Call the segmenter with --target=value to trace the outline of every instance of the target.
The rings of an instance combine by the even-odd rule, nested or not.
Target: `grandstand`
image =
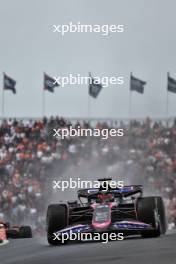
[[[71,121],[63,118],[55,117],[50,118],[23,120],[11,119],[3,120],[0,126],[0,201],[1,205],[0,218],[17,223],[30,222],[39,233],[42,228],[47,204],[52,194],[52,179],[58,175],[64,178],[65,171],[71,166],[73,173],[78,173],[80,167],[86,168],[85,164],[89,163],[89,169],[86,173],[95,171],[97,175],[101,174],[102,177],[110,176],[113,178],[117,177],[126,181],[143,184],[147,190],[163,195],[168,212],[169,221],[174,228],[176,221],[176,122],[172,121],[169,126],[167,122],[163,122],[147,119],[138,121],[134,120],[131,123],[100,120],[95,120],[90,124],[87,120]],[[125,134],[122,138],[114,137],[104,140],[97,138],[85,137],[65,138],[64,140],[53,138],[51,132],[53,128],[64,128],[70,126],[76,127],[78,124],[84,127],[112,128],[120,126],[124,128]]]

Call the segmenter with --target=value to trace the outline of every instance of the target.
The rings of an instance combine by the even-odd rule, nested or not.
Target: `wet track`
[[[88,243],[74,244],[58,247],[54,247],[48,246],[45,240],[35,239],[11,240],[9,244],[0,247],[0,264],[54,264],[58,263],[63,264],[70,263],[74,264],[104,263],[113,264],[117,263],[122,264],[127,263],[134,264],[138,263],[149,264],[171,264],[176,263],[176,234],[169,234],[158,238],[150,239],[132,238],[124,240],[125,241],[110,242],[106,244],[98,243]]]

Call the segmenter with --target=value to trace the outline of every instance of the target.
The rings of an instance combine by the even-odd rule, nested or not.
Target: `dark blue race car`
[[[55,204],[48,205],[47,216],[47,237],[49,244],[54,245],[61,244],[61,240],[57,239],[62,235],[72,232],[79,233],[100,233],[104,232],[113,233],[123,233],[125,236],[130,235],[140,235],[143,237],[157,237],[166,232],[166,221],[164,204],[162,198],[158,196],[143,197],[143,187],[140,185],[125,186],[121,188],[111,188],[109,184],[109,188],[105,190],[101,185],[100,188],[84,189],[78,190],[78,201],[71,201]],[[100,179],[100,182],[109,181],[112,179]],[[83,199],[87,201],[83,202]]]

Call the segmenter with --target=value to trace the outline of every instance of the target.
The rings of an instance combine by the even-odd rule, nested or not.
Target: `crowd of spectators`
[[[144,184],[146,190],[163,196],[165,200],[170,227],[176,226],[176,122],[173,121],[170,125],[159,122],[154,122],[148,118],[142,121],[133,121],[129,124],[119,123],[110,124],[103,122],[98,122],[94,125],[99,129],[115,127],[119,127],[124,129],[124,137],[110,137],[106,140],[96,137],[72,137],[68,136],[64,139],[53,137],[53,128],[77,127],[78,125],[85,128],[90,128],[94,126],[87,122],[80,122],[72,123],[65,119],[57,117],[52,117],[39,120],[18,121],[13,119],[5,120],[0,124],[0,219],[18,224],[32,224],[35,229],[39,230],[42,228],[47,205],[51,198],[52,194],[52,179],[58,175],[63,178],[65,173],[70,167],[76,173],[79,168],[88,176],[90,172],[95,174],[95,180],[100,176],[104,177],[109,176],[123,180],[127,183]]]

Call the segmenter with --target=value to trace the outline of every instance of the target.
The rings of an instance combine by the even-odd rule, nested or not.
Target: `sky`
[[[111,118],[129,118],[129,79],[131,71],[137,77],[147,82],[144,95],[132,92],[132,117],[143,118],[147,116],[155,118],[166,118],[167,78],[168,70],[172,77],[176,78],[176,1],[172,0],[88,0],[0,0],[0,100],[0,111],[2,102],[3,71],[17,81],[17,94],[13,95],[10,91],[5,91],[4,101],[5,105],[5,116],[12,117],[41,117],[42,115],[43,71],[52,76],[65,76],[71,73],[86,76],[91,71],[93,76],[124,76],[124,86],[116,86],[112,85],[103,89],[97,99],[90,98],[90,117]],[[87,85],[75,86],[70,86],[55,89],[54,95],[45,91],[45,112],[47,116],[56,115],[67,117],[88,117],[88,89]],[[53,32],[53,24],[68,24],[69,22],[85,24],[123,24],[125,28],[124,33],[114,33],[106,37],[93,33],[73,33],[67,34],[63,37]],[[169,93],[169,116],[175,116],[176,108],[176,94]]]

